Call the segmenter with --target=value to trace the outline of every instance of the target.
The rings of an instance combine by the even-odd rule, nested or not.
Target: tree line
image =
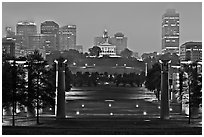
[[[101,73],[95,72],[91,73],[87,72],[81,73],[83,72],[77,72],[76,74],[72,74],[72,82],[73,86],[93,86],[106,85],[117,86],[122,86],[124,87],[129,85],[129,86],[133,87],[138,86],[136,87],[141,87],[145,80],[144,72],[140,73],[142,74],[131,73],[127,74],[128,73],[120,74],[116,74],[118,73],[112,74],[108,74],[107,72]]]
[[[2,63],[2,107],[9,113],[11,108],[13,107],[13,102],[15,102],[15,105],[13,109],[16,111],[16,106],[20,109],[24,109],[26,106],[28,114],[26,115],[30,116],[34,116],[35,114],[35,110],[37,102],[37,98],[39,102],[39,108],[51,107],[52,109],[54,106],[55,102],[54,97],[55,99],[55,73],[52,68],[47,68],[47,63],[42,57],[37,50],[34,53],[29,55],[25,57],[16,58],[8,56],[7,54],[3,54]],[[14,61],[16,62],[20,60],[21,62],[22,60],[27,62],[23,64],[11,63],[10,62],[10,61]],[[43,62],[41,63],[38,62]]]

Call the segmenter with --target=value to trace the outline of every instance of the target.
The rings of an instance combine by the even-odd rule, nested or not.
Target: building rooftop
[[[46,21],[40,24],[43,25],[52,25],[59,26],[56,22],[52,21]]]
[[[20,21],[16,24],[19,25],[37,25],[32,21]]]

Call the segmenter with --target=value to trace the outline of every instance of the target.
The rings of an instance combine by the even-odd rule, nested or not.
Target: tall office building
[[[127,37],[125,37],[123,33],[121,33],[119,32],[113,35],[115,36],[110,38],[110,42],[115,45],[116,45],[116,54],[120,54],[122,50],[123,51],[126,47],[127,49]]]
[[[179,54],[179,13],[176,12],[175,9],[168,9],[164,15],[162,17],[162,53],[174,53]]]
[[[15,37],[15,32],[13,32],[11,27],[6,27],[5,29],[6,33],[6,37],[13,37],[11,38]]]
[[[183,61],[202,61],[202,42],[187,42],[183,44],[180,47],[180,60]]]
[[[21,21],[17,23],[16,28],[16,34],[17,36],[21,36],[22,40],[22,47],[24,48],[28,48],[28,37],[32,35],[36,35],[37,33],[37,27],[35,23],[30,21]],[[20,39],[19,41],[21,41]]]
[[[16,57],[16,52],[15,47],[16,49],[15,40],[12,38],[11,38],[6,37],[2,38],[2,53],[4,53],[8,54],[12,57]]]
[[[68,25],[61,27],[59,30],[59,36],[60,46],[60,50],[63,50],[76,49],[76,25]]]
[[[55,39],[55,43],[51,46],[53,47],[47,47],[47,50],[51,51],[55,50],[59,50],[59,25],[53,21],[46,21],[42,23],[41,22],[41,27],[40,31],[41,29],[41,34],[43,34],[47,36],[48,38],[49,36],[52,37],[54,36],[56,40]],[[52,39],[51,37],[50,39]]]
[[[47,53],[48,52],[49,54],[49,51],[53,51],[55,50],[56,40],[55,34],[39,34],[37,35],[29,36],[29,49],[45,49]]]

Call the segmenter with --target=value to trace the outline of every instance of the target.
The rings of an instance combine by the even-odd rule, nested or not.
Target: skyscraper
[[[180,60],[185,61],[202,61],[202,42],[187,42],[183,44],[180,47]]]
[[[16,34],[17,36],[21,36],[22,40],[22,44],[23,48],[28,48],[29,44],[28,46],[28,37],[32,35],[36,35],[37,33],[37,27],[35,23],[31,21],[21,21],[17,23],[16,28]]]
[[[126,47],[127,49],[127,37],[125,37],[123,33],[121,33],[119,32],[113,35],[115,36],[110,38],[112,44],[113,43],[115,46],[116,44],[116,54],[120,54],[122,50],[123,51]]]
[[[46,21],[42,23],[41,24],[41,34],[43,34],[47,36],[48,40],[47,39],[48,43],[50,41],[48,37],[50,37],[48,36],[52,37],[54,36],[56,40],[55,39],[55,43],[51,46],[53,47],[47,47],[47,50],[52,50],[50,51],[55,50],[59,50],[59,25],[53,21]],[[51,37],[50,39],[52,39]]]
[[[68,25],[64,26],[59,29],[60,45],[60,50],[63,50],[76,49],[76,25]]]
[[[163,13],[162,20],[162,53],[169,53],[167,52],[179,54],[179,13],[176,12],[175,9],[168,9],[164,15]]]
[[[6,32],[6,37],[13,37],[11,38],[15,37],[15,32],[13,32],[11,27],[7,27],[5,28]]]

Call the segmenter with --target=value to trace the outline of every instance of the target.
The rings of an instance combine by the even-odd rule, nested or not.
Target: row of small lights
[[[76,115],[79,115],[81,113],[78,111],[77,110]],[[145,111],[144,110],[143,115],[147,115],[147,112]],[[139,105],[137,103],[135,107],[138,108],[139,108]],[[113,106],[109,103],[109,105],[107,106],[111,107]],[[82,104],[82,108],[86,107],[84,106],[86,105]],[[170,111],[173,111],[172,107],[171,109],[170,107]],[[110,114],[111,115],[113,115],[112,111]],[[160,106],[158,106],[158,109],[160,109]]]
[[[73,65],[75,66],[76,64],[74,61]],[[87,62],[85,65],[86,66],[88,66]],[[95,64],[92,65],[95,66]],[[115,65],[118,66],[118,64]],[[123,65],[126,66],[126,64]]]
[[[146,113],[144,110],[143,115],[147,115],[147,111]],[[78,110],[76,113],[78,116],[80,114]],[[82,108],[86,107],[84,106],[86,105],[82,104]],[[138,106],[140,105],[136,104],[136,108],[140,107]],[[112,105],[111,106],[110,102],[108,106],[111,107]],[[172,107],[171,109],[170,107],[170,111],[173,111]],[[110,114],[111,115],[113,115],[112,111]],[[160,109],[160,106],[158,106],[158,109]]]

